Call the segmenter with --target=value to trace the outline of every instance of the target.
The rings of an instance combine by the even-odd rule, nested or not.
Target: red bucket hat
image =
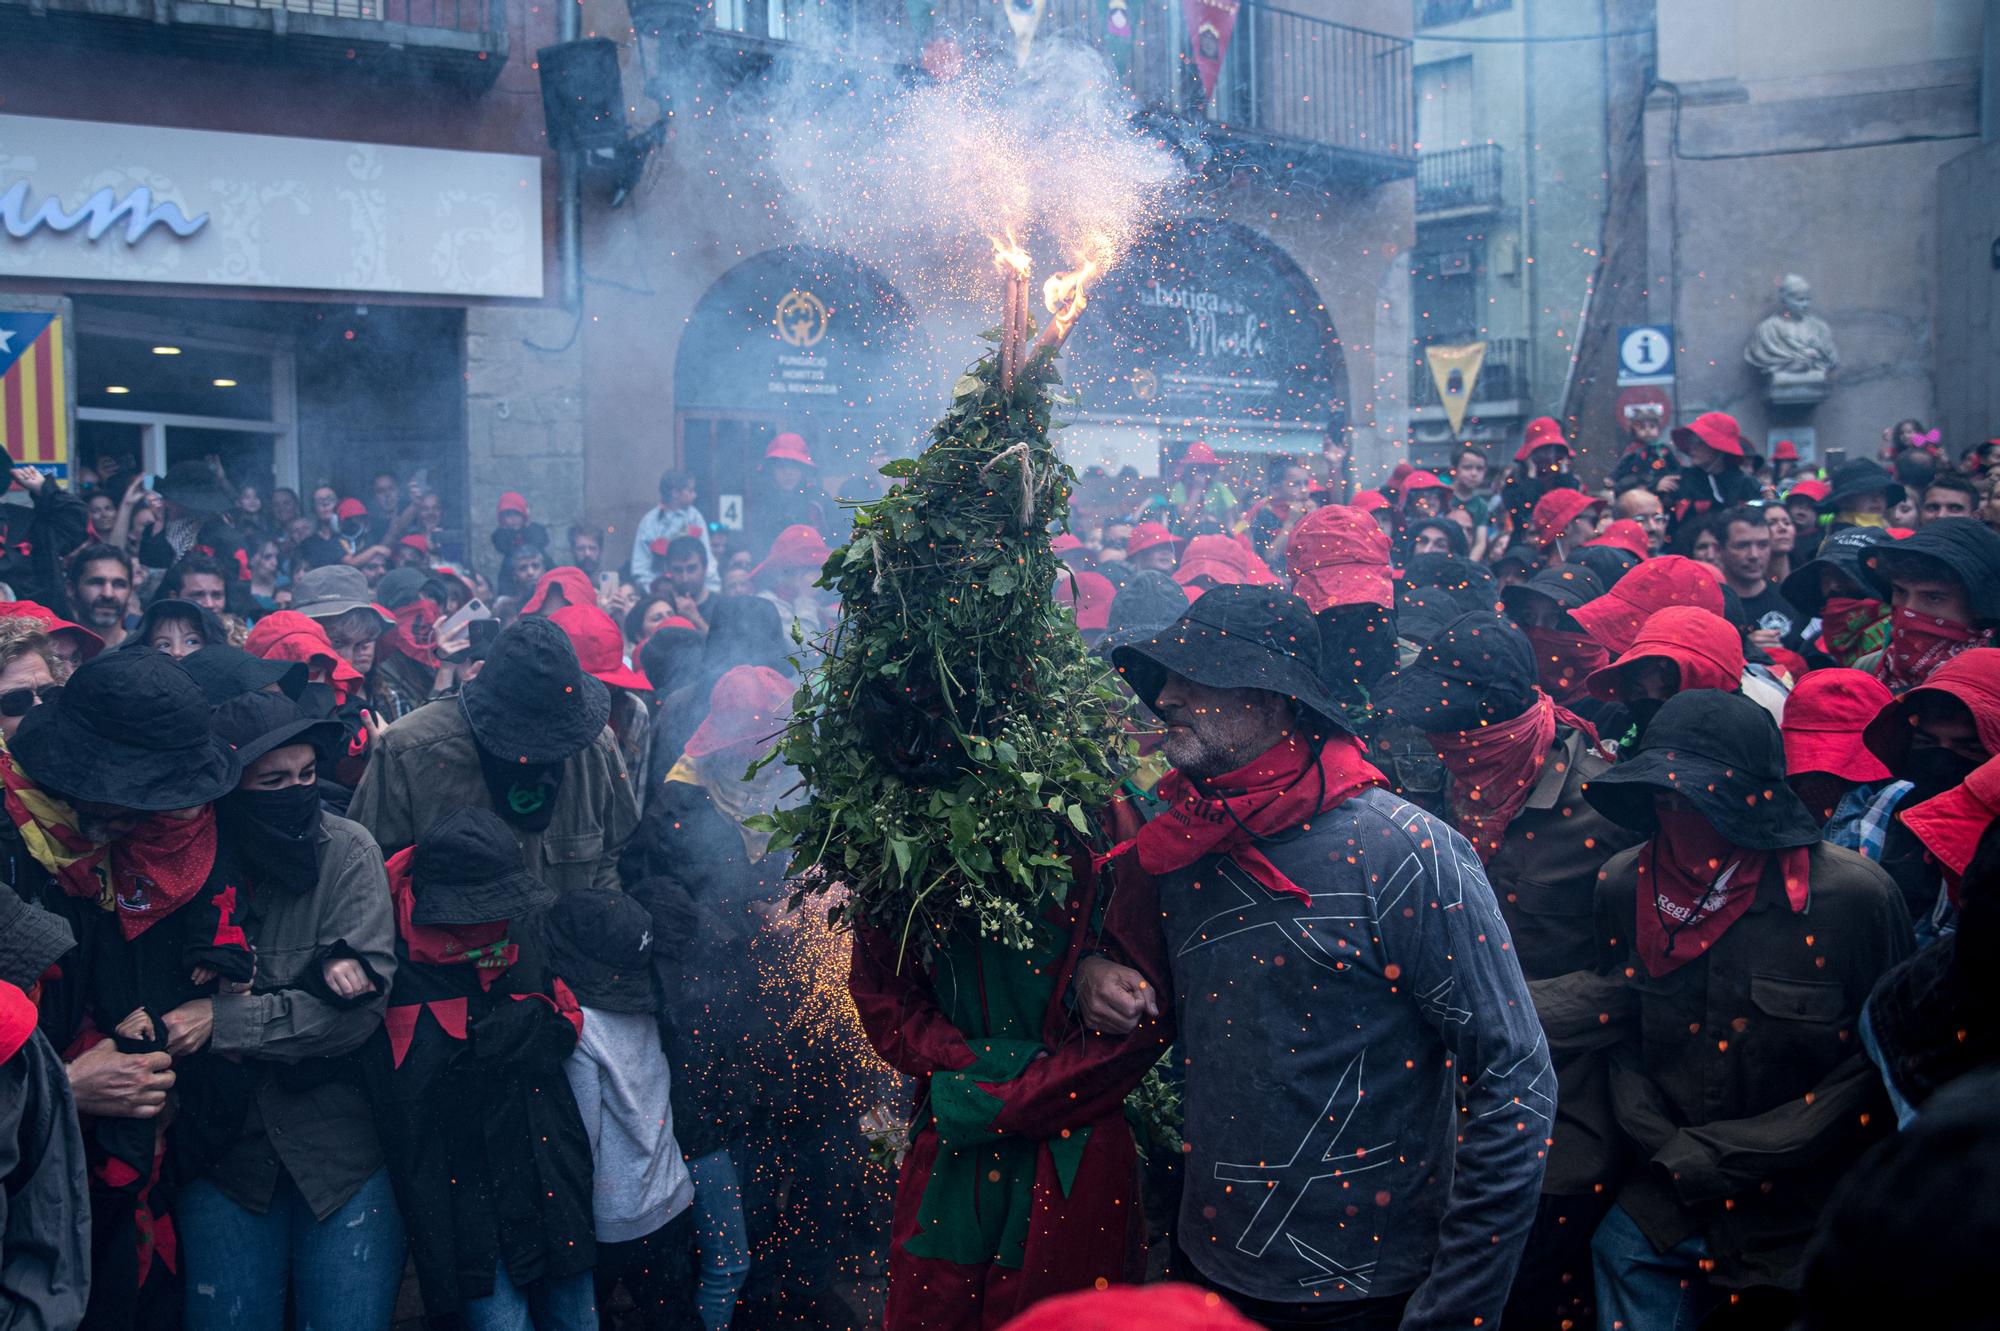
[[[1590,694],[1602,700],[1616,700],[1618,679],[1626,667],[1644,659],[1661,658],[1673,661],[1680,670],[1680,690],[1713,689],[1728,692],[1739,692],[1745,661],[1739,632],[1717,613],[1693,607],[1677,606],[1660,610],[1647,619],[1630,646],[1610,664],[1591,672],[1584,681]]]
[[[1172,578],[1185,587],[1204,575],[1218,584],[1238,583],[1263,586],[1276,585],[1279,581],[1266,564],[1237,539],[1218,535],[1204,535],[1191,539]]]
[[[1196,441],[1187,448],[1178,461],[1177,466],[1181,468],[1196,467],[1220,468],[1225,464],[1206,442]]]
[[[0,618],[14,617],[31,619],[41,623],[43,634],[72,633],[77,635],[83,660],[89,660],[104,650],[104,640],[91,629],[57,617],[51,609],[31,601],[0,602]]]
[[[1685,454],[1695,442],[1703,443],[1717,452],[1739,458],[1745,455],[1740,428],[1735,418],[1725,412],[1709,412],[1699,416],[1687,426],[1675,428],[1672,433],[1673,441]]]
[[[1799,461],[1799,455],[1795,444],[1789,440],[1779,440],[1773,447],[1771,455],[1772,461]]]
[[[1536,449],[1552,446],[1561,448],[1566,455],[1573,456],[1575,451],[1563,434],[1560,424],[1551,417],[1544,416],[1530,421],[1526,429],[1523,441],[1513,457],[1516,462],[1527,461]]]
[[[565,605],[547,617],[569,637],[583,671],[606,684],[650,695],[654,691],[651,682],[641,673],[626,665],[623,658],[623,635],[609,615],[593,603]]]
[[[766,460],[792,462],[809,468],[817,466],[809,453],[805,440],[798,433],[784,432],[775,436],[766,448],[764,456]]]
[[[1142,1326],[1153,1331],[1256,1331],[1256,1325],[1246,1319],[1218,1294],[1186,1284],[1166,1283],[1149,1286],[1117,1286],[1080,1292],[1042,1300],[1006,1324],[1000,1331],[1126,1331]]]
[[[1785,498],[1799,497],[1804,498],[1816,505],[1822,503],[1831,493],[1831,487],[1827,482],[1814,478],[1809,478],[1800,481],[1791,487]]]
[[[1867,748],[1862,737],[1867,727],[1895,699],[1885,685],[1867,672],[1843,668],[1823,668],[1807,672],[1786,700],[1781,725],[1790,775],[1822,771],[1852,782],[1884,781],[1892,774],[1879,758]]]
[[[552,587],[560,587],[567,605],[597,606],[597,593],[587,574],[573,565],[565,565],[547,570],[538,580],[533,593],[520,610],[521,615],[531,615],[543,611]]]
[[[1082,631],[1103,631],[1107,629],[1111,604],[1117,593],[1116,587],[1106,576],[1093,572],[1083,571],[1067,576],[1058,576],[1055,588],[1056,602],[1072,607],[1077,628]]]
[[[1625,651],[1636,639],[1642,626],[1655,612],[1673,606],[1693,606],[1720,616],[1725,605],[1720,586],[1707,566],[1685,557],[1671,555],[1647,559],[1627,574],[1607,593],[1575,609],[1571,614],[1588,634],[1616,654]]]
[[[2000,648],[1974,648],[1961,653],[1937,668],[1922,685],[1907,692],[1879,714],[1863,733],[1867,747],[1894,772],[1901,767],[1910,747],[1914,708],[1918,699],[1926,693],[1943,693],[1963,703],[1972,715],[1980,741],[1990,755],[2000,756]]]
[[[1570,523],[1592,509],[1602,509],[1605,501],[1578,490],[1558,488],[1543,495],[1535,504],[1532,515],[1540,545],[1545,549],[1561,537]]]
[[[1172,544],[1177,546],[1183,543],[1183,539],[1172,534],[1164,525],[1157,522],[1147,521],[1136,524],[1130,531],[1125,546],[1127,557],[1162,544]]]
[[[1625,551],[1643,560],[1650,556],[1650,547],[1645,531],[1636,521],[1629,519],[1617,519],[1607,525],[1599,535],[1584,544],[1591,547],[1608,547]]]
[[[1365,513],[1373,513],[1390,507],[1389,499],[1379,490],[1363,490],[1355,494],[1349,506]]]
[[[528,517],[530,511],[528,503],[524,496],[517,492],[508,491],[500,495],[497,506],[497,512],[502,513],[513,511]]]
[[[342,520],[368,516],[369,510],[363,502],[355,498],[342,498],[337,504],[335,512],[337,518]]]
[[[809,525],[795,524],[781,530],[767,555],[750,573],[754,581],[767,573],[804,568],[817,568],[825,564],[831,552],[820,532]]]
[[[1051,552],[1060,555],[1084,548],[1084,544],[1080,538],[1069,532],[1064,532],[1054,537],[1051,541],[1050,546]]]
[[[716,752],[755,743],[763,750],[790,724],[794,684],[778,671],[768,667],[738,666],[721,675],[711,692],[709,712],[685,745],[684,751],[689,757],[702,758]]]
[[[1287,548],[1286,562],[1293,575],[1292,589],[1315,613],[1335,605],[1373,604],[1387,609],[1394,605],[1394,580],[1390,570],[1390,537],[1368,513],[1356,507],[1328,505],[1306,516],[1296,527]]]
[[[251,630],[243,644],[246,651],[259,658],[305,663],[309,668],[324,665],[330,672],[330,679],[338,701],[344,702],[351,689],[361,683],[364,678],[335,650],[325,629],[318,621],[298,611],[276,611],[262,617]]]

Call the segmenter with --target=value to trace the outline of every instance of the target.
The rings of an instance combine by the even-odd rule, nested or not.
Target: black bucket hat
[[[26,715],[8,746],[26,773],[41,787],[73,799],[151,812],[190,808],[211,802],[233,789],[241,772],[238,757],[209,727],[210,706],[199,687],[173,659],[149,648],[105,653],[81,665],[63,688]]]
[[[1875,582],[1866,565],[1875,548],[1894,544],[1894,538],[1881,528],[1847,526],[1828,534],[1821,541],[1813,559],[1794,569],[1781,584],[1781,594],[1784,600],[1807,616],[1818,616],[1822,611],[1827,598],[1821,590],[1823,570],[1833,569],[1847,578],[1865,593],[1875,592]]]
[[[441,580],[427,570],[411,567],[393,569],[382,576],[375,589],[375,604],[393,611],[409,604],[426,595],[441,607],[447,599],[447,591]]]
[[[1911,576],[1936,578],[1941,571],[1965,586],[1975,619],[1984,625],[2000,620],[2000,535],[1973,518],[1956,517],[1933,520],[1905,539],[1891,542],[1869,552],[1864,563],[1870,578],[1863,584],[1873,586],[1884,603],[1891,599],[1890,578],[1899,572]]]
[[[562,895],[545,915],[550,969],[567,983],[582,1006],[613,1012],[638,1013],[655,1011],[652,959],[654,938],[653,919],[647,906],[624,892],[600,888],[581,888]]]
[[[1608,592],[1627,574],[1644,562],[1629,550],[1611,546],[1588,546],[1568,554],[1566,562],[1588,569]]]
[[[257,657],[242,649],[225,643],[209,645],[179,660],[178,664],[198,685],[212,706],[247,693],[261,692],[275,684],[283,696],[296,700],[303,692],[308,681],[309,670],[305,663]]]
[[[1289,697],[1323,721],[1329,733],[1354,734],[1339,705],[1320,680],[1319,628],[1304,600],[1285,591],[1246,584],[1225,584],[1203,594],[1177,621],[1151,639],[1115,648],[1111,660],[1149,709],[1171,673],[1208,687],[1258,689]]]
[[[1538,570],[1525,585],[1509,585],[1501,589],[1501,599],[1509,615],[1520,621],[1525,615],[1528,596],[1539,596],[1555,604],[1566,615],[1582,605],[1603,595],[1606,589],[1594,571],[1575,563],[1564,563]]]
[[[24,901],[11,890],[0,890],[0,980],[25,990],[33,987],[58,960],[76,946],[75,934],[64,918],[37,905]]]
[[[174,598],[153,601],[143,612],[138,626],[129,633],[121,649],[150,649],[151,634],[162,620],[177,619],[195,624],[206,646],[227,644],[228,630],[215,613],[192,602]]]
[[[1406,562],[1403,585],[1420,589],[1440,589],[1451,592],[1468,610],[1477,609],[1496,610],[1499,604],[1499,584],[1492,571],[1483,565],[1453,556],[1428,554],[1412,556]]]
[[[1833,470],[1829,479],[1830,491],[1820,505],[1821,512],[1837,514],[1845,501],[1870,493],[1884,492],[1888,506],[1893,507],[1905,498],[1905,489],[1888,470],[1872,459],[1860,459],[1842,464]]]
[[[155,482],[153,489],[165,499],[191,511],[216,514],[234,507],[235,499],[218,482],[213,469],[201,461],[185,461],[170,465],[166,473]]]
[[[1585,797],[1601,813],[1623,827],[1649,835],[1657,830],[1653,798],[1664,791],[1686,798],[1714,828],[1736,846],[1751,850],[1776,850],[1810,845],[1821,840],[1821,828],[1788,784],[1786,755],[1779,729],[1762,706],[1739,694],[1702,689],[1685,691],[1666,701],[1645,731],[1638,750],[1630,758],[1584,785]]]
[[[556,894],[525,868],[520,844],[507,824],[489,810],[461,808],[439,819],[417,840],[412,857],[412,921],[425,925],[468,925],[517,920],[556,901]]]
[[[1537,686],[1537,663],[1532,645],[1520,630],[1488,611],[1462,614],[1422,647],[1417,659],[1393,674],[1374,698],[1374,711],[1394,721],[1428,731],[1465,730],[1518,717],[1531,701]]]
[[[344,733],[342,724],[334,719],[310,717],[295,701],[280,694],[249,691],[217,704],[211,718],[211,729],[235,751],[240,762],[246,766],[278,748],[297,743],[310,744],[320,755],[329,755]]]
[[[589,745],[603,729],[611,707],[607,686],[582,671],[571,641],[562,628],[543,616],[528,616],[507,627],[494,640],[481,673],[464,687],[460,702],[479,747],[500,760],[545,763],[562,761]]]
[[[1096,652],[1107,660],[1119,646],[1132,645],[1158,635],[1186,613],[1189,605],[1184,588],[1169,575],[1155,570],[1135,570],[1130,572],[1114,598],[1109,611],[1105,638],[1097,645]]]

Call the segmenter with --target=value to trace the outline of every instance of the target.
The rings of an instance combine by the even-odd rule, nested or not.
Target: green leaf
[[[984,387],[984,383],[974,374],[968,373],[961,376],[954,385],[953,394],[955,399],[968,397],[980,393]]]
[[[1078,833],[1087,837],[1090,833],[1090,828],[1083,809],[1081,805],[1071,804],[1066,811],[1070,823],[1074,826]]]
[[[989,593],[996,596],[1004,596],[1012,594],[1020,584],[1017,572],[1012,566],[1003,565],[993,570],[987,577],[986,588]]]
[[[892,836],[888,840],[889,846],[899,871],[906,876],[910,868],[912,848],[911,843],[906,839]]]
[[[909,478],[918,474],[919,464],[915,458],[899,458],[891,461],[879,469],[881,474],[899,479]]]

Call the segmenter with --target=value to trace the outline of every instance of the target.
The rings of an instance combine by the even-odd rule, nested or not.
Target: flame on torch
[[[1091,236],[1077,257],[1077,267],[1069,271],[1055,274],[1044,282],[1042,299],[1051,317],[1028,354],[1029,361],[1044,355],[1053,355],[1060,349],[1087,304],[1087,286],[1109,266],[1114,246],[1110,236],[1099,233]]]
[[[1028,318],[1028,299],[1027,285],[1032,265],[1031,257],[1017,242],[1010,229],[1003,238],[991,237],[996,268],[1002,273],[1004,291],[1000,349],[1000,377],[1003,392],[1011,392],[1024,361]]]

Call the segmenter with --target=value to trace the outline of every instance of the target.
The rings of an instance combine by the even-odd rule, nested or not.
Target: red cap
[[[1074,534],[1067,532],[1063,532],[1054,537],[1051,541],[1050,546],[1051,552],[1060,555],[1084,548],[1084,543]]]
[[[1993,758],[1972,771],[1959,786],[1901,811],[1897,815],[1956,881],[1963,878],[1982,837],[2000,811],[2000,758]]]
[[[1207,577],[1217,584],[1276,585],[1279,581],[1264,562],[1244,544],[1231,536],[1205,535],[1190,539],[1173,576],[1184,588],[1200,577]]]
[[[367,506],[360,500],[351,497],[339,500],[336,507],[336,517],[342,520],[360,517],[367,517],[369,513]]]
[[[1545,493],[1535,504],[1532,515],[1540,545],[1545,548],[1562,536],[1571,522],[1594,508],[1601,510],[1605,501],[1578,490],[1559,488]]]
[[[1725,604],[1721,589],[1708,566],[1683,556],[1669,555],[1647,559],[1620,579],[1609,592],[1577,608],[1572,615],[1583,629],[1612,652],[1623,652],[1633,643],[1646,621],[1657,611],[1673,606],[1695,606],[1720,617]]]
[[[526,517],[530,511],[528,503],[524,496],[517,492],[509,491],[501,494],[498,501],[497,509],[499,513],[505,513],[510,511],[517,512]]]
[[[1964,704],[1973,717],[1979,740],[1989,754],[2000,755],[2000,648],[1974,648],[1958,654],[1937,667],[1923,684],[1905,693],[1868,725],[1864,735],[1868,748],[1886,763],[1893,773],[1900,769],[1911,745],[1912,711],[1924,693],[1946,694]]]
[[[1394,605],[1394,581],[1390,571],[1390,544],[1388,535],[1369,514],[1356,507],[1328,505],[1309,514],[1297,524],[1287,548],[1286,561],[1293,578],[1292,590],[1316,613],[1335,605],[1373,604],[1387,609]]]
[[[1891,774],[1886,765],[1866,747],[1863,736],[1868,724],[1895,700],[1887,687],[1872,675],[1852,668],[1823,668],[1807,672],[1786,700],[1781,724],[1790,775],[1822,771],[1856,783],[1887,780]]]
[[[1158,522],[1147,521],[1136,524],[1129,533],[1125,547],[1127,557],[1162,544],[1180,545],[1183,539],[1170,533],[1166,527]]]
[[[1779,440],[1773,447],[1771,455],[1772,461],[1796,461],[1800,458],[1795,444],[1789,440]]]
[[[832,553],[818,529],[804,524],[794,524],[781,530],[767,555],[752,571],[753,581],[767,573],[806,568],[820,568]]]
[[[1225,464],[1207,443],[1197,440],[1187,448],[1178,461],[1178,467],[1209,467],[1220,468]]]
[[[794,685],[782,673],[769,667],[737,666],[721,676],[711,692],[708,714],[687,742],[683,752],[697,759],[719,751],[755,744],[764,751],[790,723]]]
[[[1791,487],[1786,496],[1787,500],[1795,496],[1805,498],[1816,505],[1823,502],[1831,493],[1831,487],[1827,482],[1814,478],[1810,478],[1799,481]]]
[[[1513,459],[1518,462],[1526,461],[1536,449],[1552,446],[1561,448],[1566,455],[1574,455],[1574,450],[1563,434],[1561,426],[1554,418],[1545,416],[1531,420],[1526,428],[1524,438]]]
[[[29,1040],[37,1028],[39,1017],[39,1010],[22,989],[10,982],[0,980],[0,1062],[11,1060]]]
[[[1607,525],[1598,536],[1584,544],[1588,546],[1603,546],[1623,550],[1642,559],[1648,558],[1651,552],[1647,535],[1639,523],[1630,519],[1617,519]]]
[[[565,605],[597,606],[596,590],[589,577],[579,568],[572,565],[565,565],[547,570],[538,580],[530,598],[522,607],[520,613],[526,615],[540,613],[545,609],[552,588],[560,588]]]
[[[594,604],[571,604],[554,611],[547,617],[570,638],[582,670],[606,684],[648,694],[654,692],[651,682],[641,673],[624,663],[622,633],[610,616]]]
[[[63,632],[78,634],[82,658],[89,661],[105,649],[103,639],[90,628],[59,618],[46,607],[31,601],[0,602],[0,618],[15,617],[32,619],[40,623],[45,634],[51,635]]]
[[[1680,689],[1715,689],[1727,692],[1739,692],[1745,663],[1740,634],[1729,622],[1713,612],[1688,606],[1676,606],[1660,610],[1647,619],[1630,646],[1610,664],[1591,672],[1584,683],[1593,697],[1615,701],[1619,676],[1626,667],[1644,659],[1661,658],[1673,661],[1680,670]]]
[[[1674,429],[1672,435],[1674,443],[1686,454],[1693,443],[1700,442],[1720,453],[1740,458],[1746,456],[1739,425],[1733,417],[1724,412],[1709,412],[1701,415],[1688,425]]]
[[[1451,487],[1434,473],[1424,470],[1412,470],[1402,480],[1398,491],[1399,507],[1407,507],[1409,500],[1415,492],[1422,490],[1449,490]]]
[[[428,554],[432,551],[427,536],[421,533],[410,533],[401,538],[399,544]]]
[[[1366,513],[1381,511],[1390,507],[1388,499],[1382,492],[1375,490],[1363,490],[1354,495],[1349,506]]]
[[[1102,631],[1108,628],[1108,618],[1111,604],[1116,594],[1116,587],[1106,576],[1086,571],[1058,577],[1055,588],[1055,598],[1058,603],[1072,607],[1078,629],[1084,631]]]
[[[803,437],[796,433],[786,432],[777,435],[771,440],[764,454],[766,460],[791,462],[807,467],[815,466]]]
[[[1256,1327],[1216,1293],[1178,1282],[1143,1286],[1113,1286],[1044,1299],[1004,1325],[1001,1331],[1127,1331],[1140,1326],[1152,1331],[1256,1331]]]
[[[311,667],[324,663],[329,666],[336,693],[344,700],[348,691],[364,679],[333,647],[324,627],[316,620],[298,611],[276,611],[259,618],[243,644],[245,651],[260,658],[304,663]]]

